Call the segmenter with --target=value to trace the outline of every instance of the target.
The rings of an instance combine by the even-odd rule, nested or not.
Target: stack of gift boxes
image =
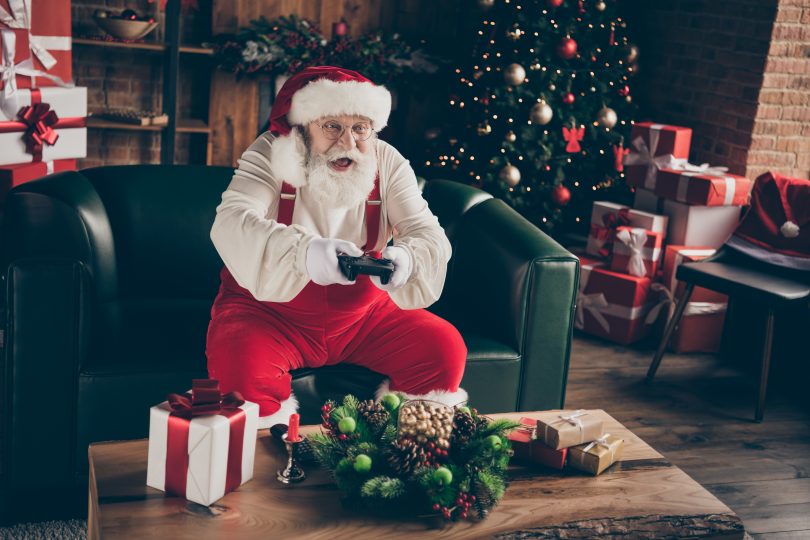
[[[76,159],[86,157],[86,135],[87,95],[86,88],[72,85],[72,66],[70,0],[0,0],[0,204],[12,187],[54,172],[76,169]]]
[[[632,131],[630,152],[625,161],[625,179],[635,190],[634,208],[608,202],[594,202],[586,253],[581,259],[580,289],[577,305],[576,326],[583,331],[623,344],[633,343],[647,337],[652,330],[663,330],[663,314],[672,315],[675,300],[682,290],[675,277],[678,265],[707,258],[725,242],[737,226],[742,206],[747,203],[752,184],[746,178],[727,173],[725,168],[689,164],[688,159],[692,132],[689,128],[644,122],[635,124]],[[705,289],[696,288],[669,346],[677,352],[713,352],[718,351],[727,301],[726,297]]]
[[[550,411],[536,414],[537,418],[521,418],[519,427],[509,435],[515,459],[524,464],[535,464],[561,470],[567,466],[594,475],[600,474],[613,464],[620,460],[624,441],[620,438],[605,432],[602,419],[592,412],[581,410],[574,411]]]

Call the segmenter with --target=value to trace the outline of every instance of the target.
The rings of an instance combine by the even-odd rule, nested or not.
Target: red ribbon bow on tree
[[[615,162],[614,167],[617,172],[624,172],[624,158],[629,154],[630,150],[629,148],[625,148],[620,144],[618,145],[614,145],[613,150]]]
[[[581,147],[579,143],[584,137],[585,129],[584,126],[579,128],[562,127],[564,140],[568,143],[565,150],[570,153],[575,153],[581,151]]]
[[[28,127],[24,135],[24,139],[26,143],[26,151],[34,156],[34,161],[41,161],[44,144],[53,145],[57,142],[59,136],[54,127],[57,123],[59,119],[55,111],[51,110],[49,103],[37,103],[37,104],[26,106],[19,111],[18,116]]]
[[[239,392],[231,392],[225,395],[221,394],[218,380],[210,379],[192,379],[192,393],[181,394],[173,393],[166,396],[173,415],[185,418],[207,415],[214,415],[226,410],[238,409],[245,401]]]

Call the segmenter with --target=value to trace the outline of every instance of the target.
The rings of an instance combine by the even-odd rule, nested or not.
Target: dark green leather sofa
[[[211,304],[218,288],[221,262],[208,236],[217,206],[233,172],[232,168],[185,166],[117,166],[61,173],[18,187],[7,196],[0,236],[0,255],[5,276],[5,335],[2,405],[2,476],[5,495],[30,488],[42,494],[60,488],[86,489],[88,445],[92,441],[140,438],[148,436],[148,407],[163,400],[167,393],[188,389],[192,378],[206,376],[205,338]],[[504,204],[482,191],[446,180],[427,181],[423,193],[452,241],[454,251],[443,296],[431,309],[459,327],[470,351],[462,386],[469,391],[472,404],[485,412],[546,409],[563,406],[578,275],[578,260]],[[306,422],[317,422],[322,401],[350,392],[370,398],[382,376],[360,368],[340,366],[295,372],[294,387]]]

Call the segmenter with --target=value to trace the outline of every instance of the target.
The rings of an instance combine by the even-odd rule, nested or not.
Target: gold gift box
[[[568,465],[574,468],[597,476],[614,463],[620,460],[623,447],[623,439],[609,434],[605,434],[600,438],[592,442],[576,446],[569,448],[569,452]]]
[[[601,419],[588,411],[583,410],[554,411],[540,414],[537,421],[537,438],[543,441],[548,446],[557,450],[582,444],[598,439],[603,433],[603,423]]]

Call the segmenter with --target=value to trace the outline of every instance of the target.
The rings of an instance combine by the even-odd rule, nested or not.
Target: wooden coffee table
[[[306,481],[290,487],[281,484],[274,478],[286,457],[264,429],[258,439],[253,479],[208,508],[146,487],[147,440],[90,444],[88,538],[178,538],[199,539],[212,538],[256,539],[279,538],[409,538],[603,538],[744,538],[744,528],[739,518],[724,504],[604,411],[593,411],[604,417],[606,431],[625,439],[622,461],[596,478],[573,471],[558,472],[540,468],[510,467],[510,485],[501,503],[482,522],[455,522],[433,529],[423,521],[379,519],[369,516],[354,516],[341,506],[337,489],[326,471],[310,466]],[[531,412],[490,415],[495,418],[534,417]],[[318,431],[318,426],[306,426],[302,432]]]

